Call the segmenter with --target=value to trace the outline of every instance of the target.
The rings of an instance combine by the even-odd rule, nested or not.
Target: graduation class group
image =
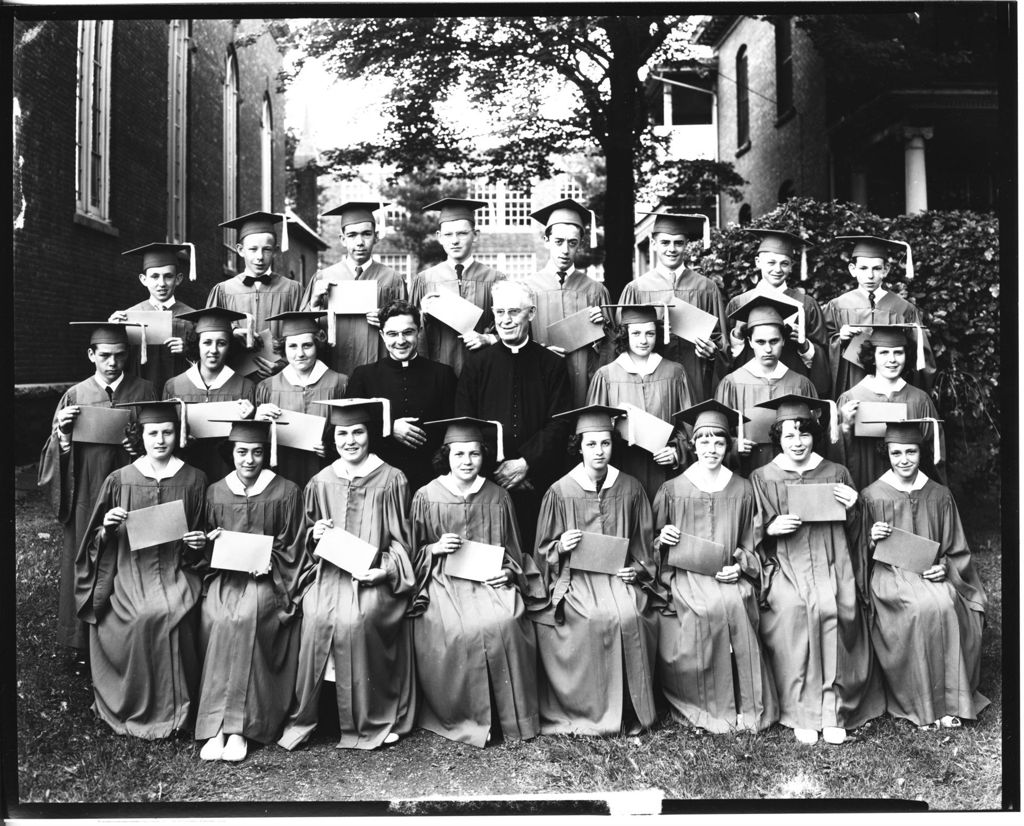
[[[614,304],[605,285],[574,264],[593,232],[591,211],[569,199],[533,212],[550,259],[538,273],[515,280],[473,258],[480,201],[448,199],[430,205],[446,260],[406,279],[374,258],[379,203],[347,202],[323,214],[339,221],[344,257],[303,285],[275,271],[275,253],[286,247],[287,219],[261,211],[230,220],[244,270],[214,286],[202,310],[185,306],[173,293],[196,269],[191,245],[153,243],[125,253],[148,295],[136,305],[72,327],[95,370],[63,395],[39,463],[39,478],[63,527],[58,634],[76,679],[91,680],[94,713],[116,733],[149,739],[194,735],[201,760],[240,761],[256,746],[298,749],[320,725],[342,748],[373,749],[395,743],[417,728],[472,746],[555,733],[600,736],[641,733],[666,716],[719,735],[787,726],[801,744],[842,744],[853,730],[886,713],[922,729],[959,728],[989,705],[978,689],[985,597],[946,478],[943,430],[929,391],[935,368],[923,312],[886,286],[913,273],[911,251],[902,241],[850,235],[848,260],[835,262],[835,278],[849,289],[823,306],[798,286],[805,240],[783,229],[756,229],[758,284],[727,301],[716,284],[688,266],[687,246],[710,232],[705,216],[654,213],[654,268],[631,281]]]

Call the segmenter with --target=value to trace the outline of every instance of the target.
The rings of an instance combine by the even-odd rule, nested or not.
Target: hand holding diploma
[[[874,523],[871,527],[870,534],[870,538],[874,543],[887,538],[892,534],[892,527],[882,520]]]
[[[664,526],[659,534],[657,541],[660,546],[672,547],[679,543],[681,537],[681,533],[680,529],[673,525],[669,524]]]
[[[436,555],[450,554],[458,550],[462,544],[462,539],[458,534],[452,533],[446,533],[441,535],[431,548],[431,552]]]
[[[848,510],[855,505],[858,498],[858,492],[853,488],[847,485],[841,483],[835,485],[833,489],[835,499]]]
[[[717,348],[711,340],[706,338],[698,337],[694,341],[694,348],[697,355],[706,359],[714,359],[717,354]]]
[[[941,582],[945,580],[946,576],[946,569],[945,565],[938,562],[920,575],[927,580],[934,582]]]
[[[630,567],[623,567],[617,572],[617,576],[625,583],[628,585],[635,585],[637,578],[637,574],[634,568]]]
[[[312,531],[312,536],[315,541],[319,541],[326,530],[333,527],[333,520],[328,518],[329,519],[319,519],[314,523]]]
[[[571,529],[564,532],[560,537],[559,542],[563,553],[570,552],[575,549],[580,542],[583,534],[582,530],[575,529]]]
[[[724,566],[721,571],[715,574],[715,579],[721,582],[730,584],[735,583],[739,580],[740,572],[740,564],[736,564]]]
[[[766,529],[767,534],[771,536],[781,536],[791,534],[800,528],[802,524],[802,520],[799,516],[788,514],[783,514],[776,517]]]
[[[128,511],[121,507],[115,507],[108,511],[104,516],[102,524],[105,532],[109,533],[117,528],[124,522],[128,515]]]

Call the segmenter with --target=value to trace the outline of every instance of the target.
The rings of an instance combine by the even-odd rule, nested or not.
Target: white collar
[[[158,475],[153,465],[147,456],[141,456],[132,463],[135,468],[144,476],[149,479],[160,480],[169,478],[176,474],[185,463],[179,458],[172,456],[168,463],[164,472]]]
[[[674,284],[679,275],[686,271],[686,263],[681,261],[680,266],[673,270],[667,268],[659,261],[655,268],[655,271],[665,278],[666,278]]]
[[[881,481],[898,490],[905,492],[912,492],[921,490],[927,483],[930,479],[919,469],[916,477],[909,489],[904,483],[891,468],[880,477]]]
[[[880,286],[873,291],[876,303],[882,299],[888,292]],[[858,286],[857,290],[866,297],[869,297],[871,293],[867,290]]]
[[[785,295],[789,285],[785,282],[779,287],[775,287],[762,276],[755,286],[754,291],[770,295]]]
[[[475,261],[472,255],[471,255],[461,262],[456,262],[446,258],[446,263],[450,268],[454,274],[456,264],[461,264],[463,267],[463,272],[467,271]]]
[[[349,270],[354,274],[357,267],[360,267],[364,273],[378,262],[371,253],[371,257],[363,264],[357,264],[350,256],[346,256],[344,260]]]
[[[125,375],[122,371],[122,374],[114,381],[108,385],[105,383],[94,373],[93,378],[102,390],[104,390],[109,386],[115,393],[124,379]]]
[[[157,310],[169,310],[176,304],[176,300],[173,295],[170,299],[162,303],[151,298],[150,297],[149,303]]]
[[[886,384],[875,375],[867,375],[860,383],[863,387],[871,392],[884,396],[888,396],[901,390],[906,386],[907,382],[902,378],[898,378],[895,384],[891,385]]]
[[[384,463],[376,454],[370,453],[359,466],[353,467],[344,460],[339,458],[331,466],[336,475],[340,478],[350,479],[349,480],[365,477],[383,465]]]
[[[806,464],[798,467],[784,453],[779,453],[772,461],[781,469],[802,474],[803,473],[816,468],[822,463],[823,457],[815,452],[812,453]]]
[[[388,361],[394,364],[400,364],[402,368],[408,368],[413,360],[414,361],[418,354],[414,349],[408,360],[399,360],[392,357],[390,353],[387,353],[386,357]]]
[[[692,484],[700,490],[709,493],[718,492],[725,489],[732,477],[732,471],[721,465],[717,478],[713,479],[707,475],[706,471],[699,463],[695,462],[682,473]]]
[[[508,350],[514,354],[517,354],[530,343],[530,339],[528,334],[522,344],[518,345],[512,345],[507,343],[499,338],[501,342]]]
[[[478,475],[466,493],[459,490],[455,481],[450,473],[438,477],[438,481],[450,492],[454,495],[466,499],[470,496],[477,494],[481,489],[486,481],[484,476]]]
[[[751,375],[760,379],[780,379],[789,372],[789,368],[779,360],[774,371],[766,376],[759,372],[755,371],[754,365],[757,359],[752,359],[741,366]]]
[[[208,389],[211,390],[219,389],[234,375],[234,371],[228,366],[224,364],[218,376],[207,386],[202,379],[198,363],[194,364],[187,370],[185,374],[188,379],[197,389],[204,390]]]
[[[277,474],[269,469],[263,468],[258,477],[250,492],[247,495],[244,484],[238,476],[237,471],[233,471],[226,476],[224,481],[231,492],[239,496],[254,496],[262,493],[268,486]]]
[[[582,461],[568,473],[585,491],[597,492],[597,488],[595,482],[590,479],[585,470]],[[618,469],[612,465],[608,465],[607,475],[602,486],[602,490],[606,490],[614,485],[620,473]]]
[[[662,356],[656,353],[651,353],[648,359],[645,367],[638,367],[627,352],[623,352],[615,359],[615,363],[627,372],[635,375],[646,376],[650,375],[655,371],[662,361]]]
[[[312,385],[319,381],[327,371],[329,367],[323,362],[317,359],[308,377],[304,378],[300,376],[294,368],[290,365],[286,366],[282,371],[282,375],[291,385],[302,387],[307,387]]]

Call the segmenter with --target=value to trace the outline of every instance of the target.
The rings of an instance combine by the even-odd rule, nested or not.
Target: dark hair
[[[432,458],[432,468],[437,475],[444,475],[450,472],[450,445],[444,444],[437,450]],[[487,440],[480,441],[483,460],[479,476],[490,477],[497,465],[495,451]]]
[[[714,436],[724,438],[727,452],[731,449],[733,442],[733,438],[728,432],[717,427],[713,427],[709,425],[704,425],[699,428],[694,430],[687,442],[688,447],[695,453],[696,448],[695,444],[696,438],[696,434],[700,431],[711,430]]]
[[[392,317],[402,315],[407,315],[412,317],[414,324],[418,329],[421,325],[421,318],[419,309],[414,305],[407,301],[399,299],[391,302],[381,308],[378,315],[379,322],[379,326],[382,330],[386,321]]]
[[[236,443],[226,438],[218,441],[215,447],[216,452],[219,456],[231,470],[235,470],[233,454],[233,450]],[[263,459],[261,469],[269,469],[270,453],[270,447],[269,443],[258,443],[263,445],[264,449]]]
[[[334,435],[335,426],[328,419],[323,431],[322,440],[326,460],[330,463],[340,458],[335,442]],[[368,448],[370,453],[376,452],[378,444],[382,438],[381,433],[381,427],[379,422],[372,422],[365,423],[368,435]]]
[[[616,356],[629,351],[628,341],[629,335],[629,324],[621,324],[618,335],[615,340],[615,352]],[[662,355],[665,347],[663,337],[662,321],[655,321],[655,342],[651,352]],[[632,324],[643,323],[651,323],[649,322],[632,322]]]
[[[781,434],[783,425],[785,421],[794,421],[797,425],[798,432],[812,434],[815,446],[825,431],[822,426],[815,418],[801,418],[803,417],[774,422],[769,429],[769,435],[771,442],[777,449],[781,449]]]
[[[875,357],[875,353],[877,345],[868,340],[861,343],[858,355],[865,370],[870,376],[876,373],[877,365]],[[914,370],[913,365],[909,356],[909,344],[903,344],[904,354],[908,356],[905,362],[904,369],[900,372],[900,377],[906,379],[913,374]]]
[[[140,456],[145,455],[145,451],[142,438],[143,430],[143,425],[133,419],[125,428],[125,435],[133,452]],[[175,453],[179,450],[178,443],[180,434],[179,430],[180,426],[180,422],[176,418],[172,421],[175,431]]]
[[[196,332],[195,328],[190,325],[183,336],[184,346],[184,355],[186,359],[191,362],[198,362],[199,358],[199,352],[198,347],[200,334]],[[236,355],[244,348],[243,342],[231,332],[228,332],[228,339],[229,343],[227,353],[225,357],[225,364]]]
[[[317,358],[320,359],[329,347],[327,335],[326,331],[318,328],[316,332],[312,334],[315,346]],[[285,337],[273,337],[273,352],[278,355],[284,356],[285,352]]]
[[[582,246],[586,233],[586,230],[578,225],[574,224],[569,224],[577,227],[580,231],[579,240]],[[546,239],[550,238],[550,234],[554,224],[550,225],[552,226],[546,226],[542,236]],[[554,222],[557,223],[568,223],[566,222]]]
[[[581,460],[582,456],[581,445],[584,434],[573,434],[569,436],[567,453],[572,459]],[[624,445],[624,441],[615,426],[611,427],[612,451],[612,456],[615,456],[620,447]]]
[[[789,326],[784,323],[778,324],[771,322],[762,322],[752,326],[748,324],[744,324],[744,330],[743,337],[749,344],[752,334],[752,330],[757,327],[764,326],[772,326],[777,327],[784,344],[787,340],[786,328]]]

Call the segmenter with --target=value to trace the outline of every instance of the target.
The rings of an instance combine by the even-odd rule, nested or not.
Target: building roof
[[[286,207],[285,214],[290,224],[289,232],[292,233],[297,231],[299,236],[312,243],[314,247],[321,251],[327,250],[331,246],[327,243],[294,212],[290,207]]]
[[[740,15],[709,15],[695,27],[692,37],[694,43],[707,46],[716,46]]]

